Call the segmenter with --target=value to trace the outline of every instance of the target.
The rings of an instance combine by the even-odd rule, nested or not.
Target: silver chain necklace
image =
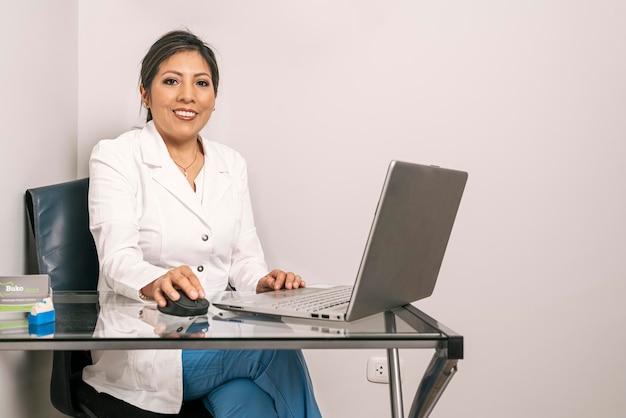
[[[188,171],[187,170],[196,162],[198,153],[198,147],[196,143],[196,147],[193,161],[186,167],[184,167],[179,164],[175,161],[173,157],[172,156],[172,161],[179,167],[182,169],[184,174],[187,179],[188,175]]]

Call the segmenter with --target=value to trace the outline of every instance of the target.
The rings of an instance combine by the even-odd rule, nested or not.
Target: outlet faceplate
[[[377,357],[369,357],[367,365],[367,378],[369,382],[376,383],[389,383],[389,369],[387,357],[381,356],[382,357],[375,356]],[[400,378],[402,378],[402,371],[404,364],[403,360],[400,358],[400,367],[401,369]]]

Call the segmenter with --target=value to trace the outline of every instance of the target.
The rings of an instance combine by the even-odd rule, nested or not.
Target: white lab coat
[[[254,290],[259,279],[268,272],[254,223],[247,182],[246,162],[237,152],[224,145],[204,140],[204,168],[196,180],[197,192],[193,190],[170,156],[153,123],[149,122],[144,128],[130,131],[113,140],[102,140],[93,149],[90,161],[90,180],[89,203],[90,226],[97,248],[100,264],[99,290],[115,292],[139,301],[139,290],[169,270],[184,264],[190,266],[199,278],[207,294],[224,290],[228,282],[239,290]],[[93,351],[94,365],[84,369],[83,379],[95,388],[144,409],[162,413],[177,413],[182,403],[182,366],[180,350],[140,350],[136,351]]]

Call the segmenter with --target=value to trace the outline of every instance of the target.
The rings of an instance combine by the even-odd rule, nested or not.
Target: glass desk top
[[[36,326],[29,325],[25,314],[0,315],[0,350],[57,350],[176,349],[320,349],[383,348],[387,350],[389,369],[389,388],[392,417],[404,417],[398,348],[431,349],[435,351],[416,392],[408,417],[427,418],[455,373],[458,361],[463,358],[463,337],[410,304],[399,308],[349,323],[274,317],[226,312],[211,306],[207,315],[192,317],[177,317],[160,313],[154,303],[146,304],[111,293],[83,292],[54,292],[55,322]]]
[[[462,359],[464,338],[411,305],[349,323],[285,318],[235,313],[220,310],[211,306],[207,315],[192,317],[178,317],[164,314],[156,309],[156,304],[145,304],[111,293],[83,292],[54,292],[55,323],[29,326],[26,318],[0,318],[0,350],[68,350],[91,349],[256,349],[327,348],[433,348],[446,350],[448,358]]]

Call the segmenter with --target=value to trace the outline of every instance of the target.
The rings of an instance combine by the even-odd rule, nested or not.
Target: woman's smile
[[[191,110],[187,110],[179,109],[178,110],[174,110],[174,114],[180,119],[185,120],[193,120],[197,116],[197,112]]]

